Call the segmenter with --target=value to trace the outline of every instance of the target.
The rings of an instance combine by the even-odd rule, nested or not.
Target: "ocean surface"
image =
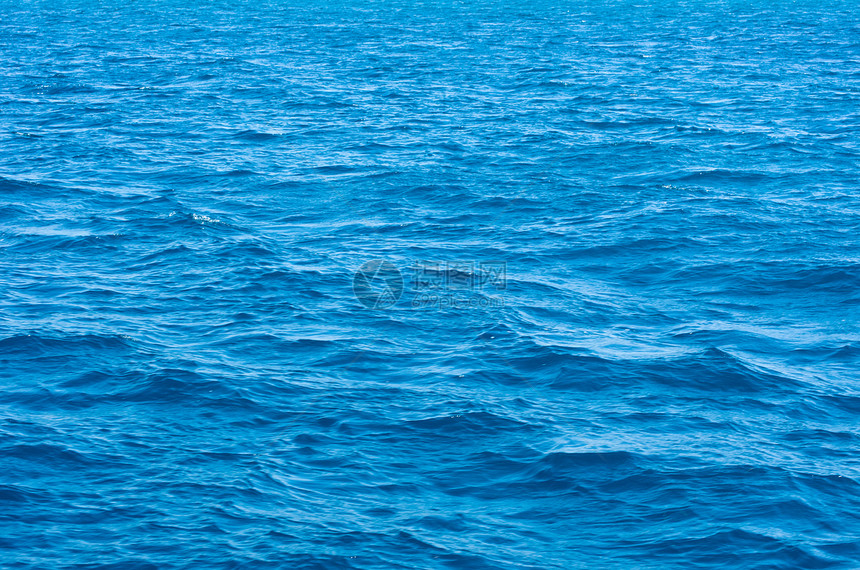
[[[860,569],[860,5],[857,1],[483,0],[182,1],[0,0],[0,568],[7,569],[755,569]]]

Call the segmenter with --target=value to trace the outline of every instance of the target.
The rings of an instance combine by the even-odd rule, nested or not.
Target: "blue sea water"
[[[11,569],[471,569],[860,568],[860,6],[856,1],[486,0],[181,1],[0,0],[0,567]]]

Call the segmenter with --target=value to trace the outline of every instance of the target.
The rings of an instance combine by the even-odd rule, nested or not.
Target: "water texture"
[[[65,2],[0,0],[0,567],[11,569],[473,569],[860,568],[860,21],[857,1],[434,0]]]

